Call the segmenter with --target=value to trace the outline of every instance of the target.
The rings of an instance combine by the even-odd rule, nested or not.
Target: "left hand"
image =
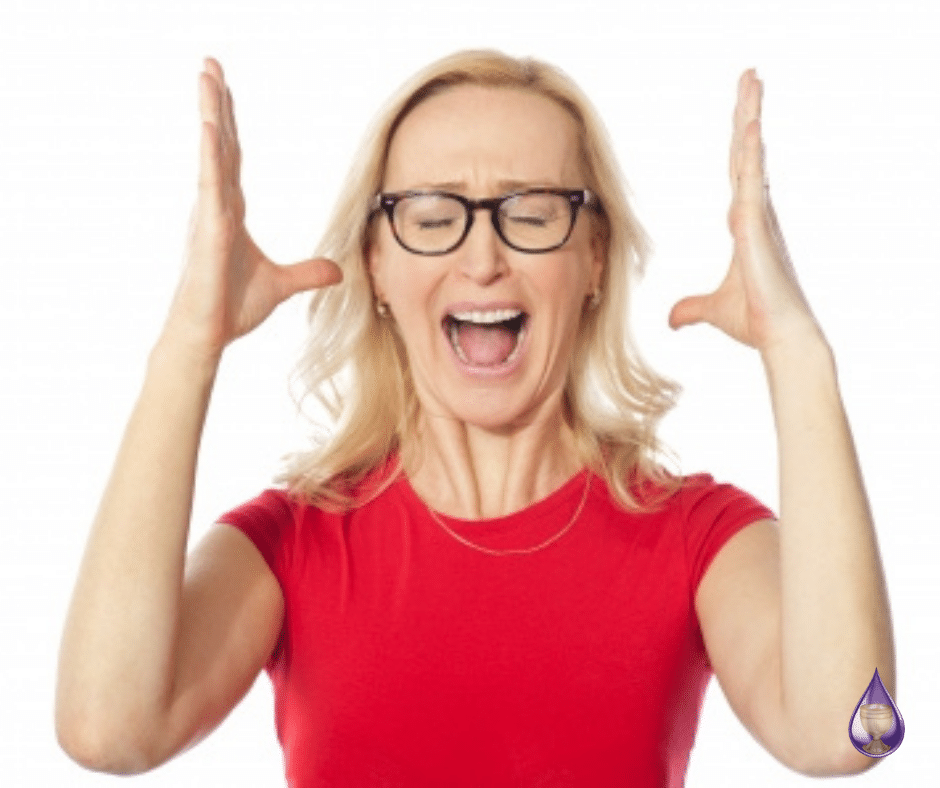
[[[731,263],[725,279],[714,293],[683,298],[670,310],[669,323],[673,329],[699,322],[707,322],[734,338],[763,352],[793,336],[820,335],[818,326],[797,280],[771,202],[765,174],[760,120],[762,85],[753,69],[745,72],[739,82],[730,155],[730,172],[732,199],[728,219],[734,245]]]

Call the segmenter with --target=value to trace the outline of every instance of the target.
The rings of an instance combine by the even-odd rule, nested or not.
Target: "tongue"
[[[470,363],[479,366],[492,366],[504,363],[514,348],[517,334],[511,329],[501,324],[479,325],[467,322],[461,322],[458,328],[457,339],[459,346]]]

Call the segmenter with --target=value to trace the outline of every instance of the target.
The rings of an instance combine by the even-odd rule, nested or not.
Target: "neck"
[[[523,426],[510,432],[494,432],[454,419],[439,416],[429,417],[423,409],[419,414],[414,446],[404,446],[405,471],[413,488],[429,507],[444,514],[463,519],[487,519],[502,516],[522,509],[546,497],[560,487],[581,469],[573,433],[563,416],[560,402]]]

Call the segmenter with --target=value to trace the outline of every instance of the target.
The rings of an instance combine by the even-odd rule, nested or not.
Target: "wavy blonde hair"
[[[675,403],[679,387],[654,373],[641,359],[628,328],[627,307],[631,282],[643,271],[649,242],[629,206],[625,185],[604,126],[585,95],[568,76],[555,67],[533,59],[516,59],[494,51],[463,51],[433,63],[409,80],[382,110],[364,140],[316,254],[334,259],[344,272],[343,282],[314,292],[309,309],[310,331],[297,373],[303,392],[299,405],[312,393],[332,418],[327,433],[310,450],[289,456],[279,480],[313,504],[333,512],[353,508],[380,492],[403,471],[402,446],[413,445],[419,407],[404,347],[391,318],[378,318],[367,265],[371,201],[381,189],[390,142],[402,119],[423,100],[461,84],[526,90],[555,101],[575,119],[579,134],[581,164],[587,187],[598,196],[603,210],[594,223],[607,251],[601,282],[602,299],[596,308],[584,311],[564,390],[565,419],[573,430],[581,462],[604,478],[615,499],[627,510],[643,508],[636,495],[637,482],[655,482],[656,488],[672,491],[676,484],[657,461],[663,451],[655,432],[661,418]],[[397,465],[380,479],[378,487],[364,492],[359,483],[398,451]]]

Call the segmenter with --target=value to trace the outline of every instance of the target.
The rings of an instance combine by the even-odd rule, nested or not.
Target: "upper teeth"
[[[515,318],[522,314],[522,310],[516,309],[501,309],[501,310],[453,312],[449,315],[457,320],[462,321],[478,323],[492,323],[501,322]]]

